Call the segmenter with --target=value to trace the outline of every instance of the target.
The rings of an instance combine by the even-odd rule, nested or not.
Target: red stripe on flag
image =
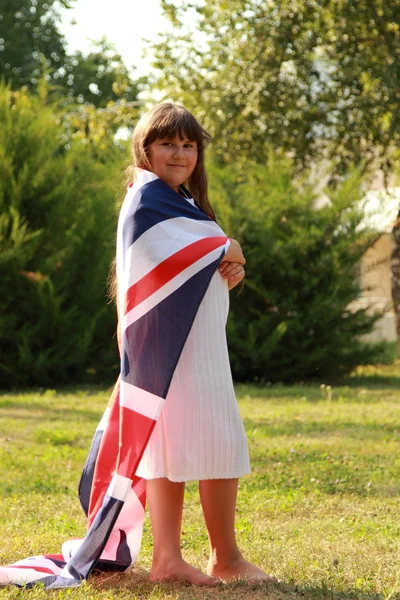
[[[132,489],[141,503],[144,509],[146,508],[146,484],[144,479],[136,476],[134,476],[132,482]]]
[[[189,245],[170,256],[158,265],[136,283],[129,288],[126,295],[126,303],[125,314],[151,295],[186,268],[193,264],[198,260],[220,246],[224,245],[228,238],[220,235],[201,239]]]
[[[25,565],[11,565],[7,566],[7,568],[20,569],[28,569],[33,570],[39,572],[55,575],[56,573],[52,570],[48,568],[42,567],[27,564]]]
[[[119,462],[117,468],[117,473],[132,480],[138,465],[153,429],[155,425],[155,421],[141,414],[121,406],[120,446],[120,450],[118,458]]]
[[[113,390],[109,403],[111,409],[107,425],[102,438],[98,456],[96,461],[91,490],[88,520],[89,527],[101,507],[115,468],[116,470],[119,445],[120,408],[119,401],[120,387],[119,378]]]

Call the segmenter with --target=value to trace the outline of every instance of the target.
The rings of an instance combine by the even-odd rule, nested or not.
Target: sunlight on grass
[[[179,584],[153,585],[148,578],[152,547],[150,525],[146,522],[139,565],[125,574],[110,573],[94,576],[82,588],[51,593],[51,598],[92,599],[207,599],[215,597],[232,600],[244,598],[297,599],[399,599],[400,541],[399,473],[400,469],[400,366],[396,367],[374,368],[363,367],[338,384],[257,387],[241,385],[237,387],[240,408],[248,437],[252,461],[252,474],[241,480],[236,525],[239,544],[247,557],[278,577],[282,583],[257,586],[230,584],[217,590],[197,589]],[[97,423],[108,401],[108,391],[80,389],[69,392],[50,390],[43,393],[7,394],[0,397],[0,486],[3,500],[0,511],[2,538],[0,562],[4,564],[34,554],[59,551],[63,540],[84,534],[85,523],[76,492],[81,470]],[[204,570],[207,560],[207,538],[199,505],[197,485],[191,482],[187,487],[182,540],[183,556]],[[16,588],[0,589],[0,598],[21,598],[27,594]],[[50,594],[38,588],[29,592],[29,599],[48,598]]]

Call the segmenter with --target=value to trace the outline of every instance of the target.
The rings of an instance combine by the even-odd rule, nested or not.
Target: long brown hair
[[[126,185],[134,181],[135,166],[152,172],[152,166],[149,159],[149,147],[156,139],[177,137],[197,142],[198,157],[195,168],[185,185],[206,214],[215,219],[215,214],[208,198],[208,183],[205,168],[205,150],[211,138],[208,132],[202,127],[191,113],[182,106],[171,102],[165,102],[157,105],[141,117],[134,130],[131,147],[132,153],[132,162],[126,170]],[[111,265],[108,280],[108,295],[111,301],[116,301],[117,295],[116,266],[115,257]]]

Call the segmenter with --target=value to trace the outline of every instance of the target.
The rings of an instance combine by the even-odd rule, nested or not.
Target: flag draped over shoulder
[[[217,224],[152,173],[139,170],[134,184],[129,188],[120,213],[117,237],[117,269],[119,330],[118,334],[121,359],[121,372],[107,408],[97,428],[79,486],[79,498],[88,519],[88,531],[83,539],[69,541],[63,545],[62,554],[31,557],[0,569],[0,585],[13,584],[30,586],[40,582],[48,589],[77,586],[94,569],[125,569],[136,561],[140,549],[145,509],[145,481],[134,475],[165,401],[173,374],[202,299],[213,275],[229,246],[229,240]]]

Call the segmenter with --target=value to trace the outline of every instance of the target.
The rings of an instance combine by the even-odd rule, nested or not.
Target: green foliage
[[[104,38],[93,46],[92,50],[86,55],[79,51],[70,58],[71,68],[69,69],[67,82],[63,82],[63,91],[68,93],[68,97],[72,100],[76,99],[79,103],[88,102],[98,107],[106,107],[108,103],[123,99],[129,102],[136,101],[143,78],[137,81],[133,81],[130,74],[121,57],[113,45]]]
[[[45,56],[47,69],[52,72],[57,70],[64,65],[66,59],[65,42],[58,29],[59,14],[55,0],[2,0],[0,14],[0,75],[12,82],[15,88],[35,84],[40,77],[42,70],[42,60]],[[66,7],[72,4],[68,0],[64,0],[60,4]]]
[[[322,2],[311,0],[297,0],[274,2],[267,0],[208,0],[193,3],[163,0],[162,4],[165,14],[175,26],[175,35],[164,34],[162,41],[154,45],[155,65],[159,70],[159,85],[167,97],[178,99],[197,113],[215,137],[215,148],[223,161],[243,159],[250,154],[262,164],[265,160],[270,144],[280,154],[292,153],[298,165],[310,164],[329,158],[338,174],[346,173],[350,165],[364,161],[365,167],[389,169],[400,140],[400,127],[398,118],[400,75],[400,0],[385,1],[381,0],[329,0]],[[187,28],[188,14],[197,25]]]
[[[112,44],[104,38],[93,44],[93,49],[86,55],[79,51],[72,54],[67,53],[65,40],[58,28],[60,19],[60,7],[70,8],[75,0],[63,0],[59,2],[52,0],[3,0],[0,12],[0,77],[11,84],[14,90],[25,86],[31,89],[39,88],[44,77],[48,83],[52,95],[64,104],[79,103],[90,103],[98,107],[105,107],[109,102],[124,101],[135,102],[144,78],[133,80],[120,55]]]
[[[113,256],[116,220],[114,199],[120,178],[123,149],[116,146],[100,113],[92,107],[83,114],[85,127],[79,128],[75,121],[80,115],[66,117],[23,90],[13,92],[3,87],[0,91],[0,208],[0,265],[2,281],[9,293],[0,299],[0,383],[1,387],[34,384],[46,385],[105,376],[118,369],[118,356],[113,339],[115,327],[115,309],[106,303],[105,287],[109,265]],[[243,244],[247,258],[245,287],[238,297],[232,293],[232,312],[228,327],[234,375],[239,379],[284,380],[302,379],[345,371],[355,365],[380,358],[384,349],[366,346],[359,337],[370,330],[376,317],[350,308],[360,291],[356,275],[359,260],[371,241],[371,234],[358,230],[363,215],[358,208],[359,178],[355,173],[330,195],[330,205],[316,210],[314,195],[306,185],[295,184],[291,165],[275,159],[271,151],[267,167],[249,163],[242,172],[213,163],[209,165],[211,193],[221,224]]]
[[[382,341],[378,343],[370,343],[370,351],[366,353],[366,358],[368,358],[372,355],[374,358],[374,364],[379,365],[393,365],[396,360],[398,356],[398,345],[397,341]],[[359,364],[369,364],[364,359],[364,362]]]
[[[85,378],[88,369],[95,373],[118,362],[117,353],[111,344],[115,326],[114,310],[106,304],[105,288],[108,270],[114,251],[116,221],[114,197],[120,173],[121,153],[117,147],[109,145],[100,151],[93,140],[79,137],[69,138],[60,118],[49,108],[23,90],[14,93],[3,86],[0,90],[0,214],[0,266],[3,289],[8,291],[0,298],[0,386],[5,387],[18,385],[45,384]]]
[[[345,372],[359,363],[374,362],[376,347],[364,344],[359,338],[370,331],[378,315],[369,315],[363,310],[353,310],[350,305],[361,293],[357,272],[360,258],[373,240],[373,233],[359,230],[363,215],[359,205],[360,196],[359,177],[357,173],[351,174],[335,192],[329,191],[329,204],[317,209],[315,195],[306,184],[294,184],[293,169],[289,163],[276,162],[271,154],[268,167],[249,165],[238,175],[233,170],[223,169],[225,181],[231,180],[226,187],[214,187],[215,172],[211,168],[211,183],[222,224],[241,242],[247,260],[244,289],[238,294],[231,293],[231,311],[228,327],[232,368],[236,378],[240,380],[285,381],[300,380]],[[230,212],[220,213],[218,206],[230,203]]]
[[[198,116],[214,136],[214,150],[222,163],[243,167],[249,159],[263,165],[268,158],[269,147],[273,146],[276,156],[292,156],[299,174],[304,166],[313,168],[317,176],[320,165],[329,164],[332,188],[342,179],[353,165],[360,165],[368,176],[374,176],[379,168],[387,175],[399,165],[400,130],[399,109],[400,67],[400,0],[285,0],[278,2],[267,0],[200,0],[188,3],[183,0],[162,0],[162,8],[175,29],[175,36],[165,32],[162,41],[154,45],[155,66],[159,71],[159,85],[167,96],[181,101]],[[400,302],[399,235],[395,236],[395,246],[392,259],[393,301],[400,333]],[[273,332],[277,340],[284,333],[282,324]]]
[[[118,356],[113,339],[115,327],[115,309],[106,303],[105,288],[109,265],[113,256],[116,220],[114,198],[121,172],[122,154],[95,108],[85,111],[85,127],[80,129],[73,120],[81,116],[66,118],[23,90],[14,92],[2,87],[0,94],[0,119],[3,125],[0,135],[0,233],[0,260],[1,276],[8,291],[0,300],[0,385],[54,385],[63,382],[102,377],[118,369]],[[316,211],[314,194],[304,185],[295,184],[291,164],[275,162],[272,152],[266,168],[249,163],[242,172],[213,163],[209,165],[211,193],[221,224],[243,244],[247,258],[245,287],[238,297],[232,293],[232,312],[228,327],[234,375],[239,379],[286,380],[301,379],[349,370],[353,365],[371,360],[376,350],[361,343],[359,337],[370,330],[375,318],[360,310],[353,312],[349,306],[359,293],[356,270],[360,258],[371,240],[371,235],[357,230],[363,215],[358,210],[359,178],[354,174],[330,195],[331,205]]]

